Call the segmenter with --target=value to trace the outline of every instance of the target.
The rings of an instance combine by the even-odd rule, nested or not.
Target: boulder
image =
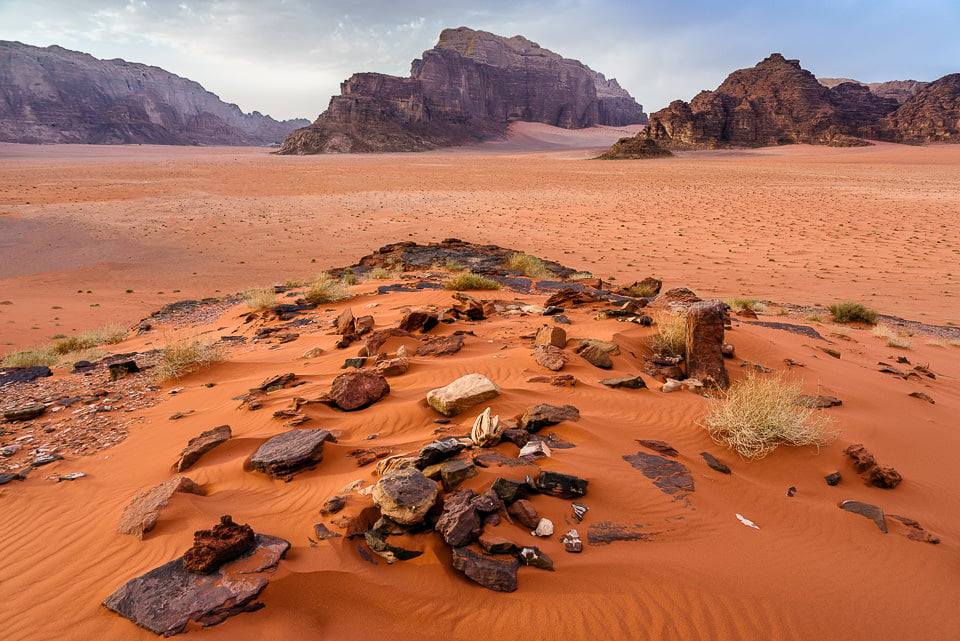
[[[157,635],[171,636],[182,632],[189,622],[193,621],[206,627],[219,623],[231,616],[260,609],[265,605],[256,600],[268,583],[268,578],[291,545],[286,540],[262,534],[255,534],[255,545],[241,556],[225,563],[210,574],[200,576],[184,571],[183,558],[178,558],[124,584],[103,602],[104,606]]]
[[[545,326],[540,328],[535,336],[534,341],[535,346],[542,346],[551,345],[562,350],[566,345],[567,341],[566,331],[562,328],[554,326]]]
[[[564,421],[578,421],[580,417],[579,409],[571,405],[556,406],[543,403],[528,408],[518,420],[518,426],[530,432],[536,432],[544,427],[558,424]]]
[[[138,494],[127,506],[124,511],[118,529],[118,533],[132,535],[142,539],[144,534],[154,528],[159,517],[160,511],[167,505],[173,494],[178,492],[194,494],[203,496],[207,493],[195,482],[185,476],[176,476],[155,487]]]
[[[330,400],[340,409],[346,411],[353,411],[365,408],[381,399],[390,392],[390,387],[383,375],[372,369],[356,369],[341,374],[333,380],[329,394]]]
[[[540,365],[552,371],[558,371],[562,370],[566,363],[566,355],[561,349],[551,345],[540,345],[534,349],[532,354],[536,362]]]
[[[439,490],[438,484],[425,476],[418,470],[411,467],[386,473],[378,482],[372,492],[373,501],[383,514],[404,525],[415,525],[421,523],[427,513],[435,503]]]
[[[418,356],[442,356],[455,354],[463,347],[464,339],[462,335],[448,335],[446,336],[440,336],[426,340],[417,347],[415,354]]]
[[[576,349],[577,353],[593,366],[603,369],[611,369],[613,366],[612,360],[608,352],[596,345],[583,343]]]
[[[687,376],[698,380],[709,386],[725,390],[729,385],[729,379],[725,366],[721,347],[724,343],[724,318],[726,314],[726,305],[721,300],[697,302],[691,305],[687,314],[686,349]]]
[[[32,402],[4,411],[3,414],[4,419],[8,421],[25,421],[37,418],[46,412],[47,406],[42,403]]]
[[[519,499],[523,497],[526,492],[529,488],[525,481],[520,481],[498,477],[494,482],[491,488],[497,495],[503,503],[509,506]]]
[[[536,489],[545,494],[562,498],[572,498],[586,495],[588,481],[575,476],[556,472],[548,470],[543,470],[538,477],[536,483]]]
[[[427,401],[429,405],[441,414],[448,417],[452,417],[477,404],[490,400],[500,394],[500,388],[492,381],[483,375],[474,373],[464,376],[443,387],[432,390],[427,394]]]
[[[445,500],[442,514],[436,523],[435,528],[447,544],[456,547],[464,546],[474,541],[482,532],[483,524],[479,512],[473,503],[476,495],[472,490],[464,489],[454,493]]]
[[[320,429],[300,429],[282,433],[271,438],[258,448],[251,459],[253,469],[267,474],[275,478],[285,478],[309,468],[322,461],[324,442],[336,440],[329,431]]]
[[[226,562],[237,558],[256,546],[256,536],[252,528],[247,524],[241,525],[234,523],[231,516],[225,514],[212,529],[196,531],[194,535],[194,545],[183,554],[183,569],[187,572],[204,575],[209,574]]]
[[[222,425],[203,432],[199,435],[191,439],[183,451],[174,467],[177,472],[183,472],[195,463],[206,453],[230,439],[232,435],[231,429],[229,425]]]
[[[499,560],[481,556],[468,548],[462,547],[453,549],[453,567],[462,572],[473,581],[491,590],[506,592],[514,592],[517,588],[517,572],[520,564],[516,559],[506,560]]]

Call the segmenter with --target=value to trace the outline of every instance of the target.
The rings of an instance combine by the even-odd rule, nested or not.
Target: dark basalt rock
[[[536,432],[545,427],[555,425],[565,421],[579,421],[580,415],[579,410],[571,405],[554,406],[545,403],[529,407],[518,420],[518,427],[529,432]]]
[[[552,559],[543,552],[537,546],[525,546],[520,551],[518,557],[521,564],[549,571],[554,571],[554,565]]]
[[[482,557],[467,547],[453,548],[453,567],[462,572],[473,581],[491,590],[506,592],[514,592],[517,588],[517,573],[519,566],[519,561],[512,559],[508,561]]]
[[[256,543],[256,536],[252,528],[247,524],[241,525],[234,523],[230,515],[223,515],[219,523],[209,530],[200,530],[194,533],[194,545],[183,554],[183,569],[187,572],[204,575],[209,574],[226,562],[237,558],[251,549]]]
[[[840,482],[842,477],[840,472],[834,472],[829,474],[824,477],[826,483],[830,486],[837,486]]]
[[[731,470],[728,466],[717,459],[709,452],[701,452],[700,455],[711,469],[727,475],[731,474]]]
[[[637,441],[640,445],[666,456],[675,457],[679,454],[677,450],[665,442],[658,440],[653,440],[637,439]]]
[[[493,483],[491,488],[506,505],[511,505],[517,500],[524,497],[527,491],[530,489],[526,482],[498,477]]]
[[[681,497],[687,493],[695,491],[694,482],[688,469],[678,461],[674,461],[658,456],[639,452],[634,455],[626,455],[621,457],[635,468],[639,470],[666,494]]]
[[[268,583],[268,578],[291,545],[285,539],[256,533],[254,547],[241,556],[226,563],[210,574],[200,576],[184,571],[183,558],[178,558],[124,584],[103,602],[104,606],[150,631],[163,636],[170,636],[180,633],[192,621],[207,627],[221,622],[233,615],[263,608],[264,604],[256,600]]]
[[[587,490],[588,481],[572,475],[564,474],[547,470],[543,470],[538,477],[536,481],[536,489],[545,494],[562,498],[572,498],[584,496]]]
[[[49,367],[43,366],[34,366],[30,367],[0,368],[0,387],[12,382],[30,382],[39,378],[52,376],[52,372]]]
[[[251,461],[253,469],[267,474],[275,478],[285,478],[311,467],[322,461],[324,442],[336,440],[329,431],[320,429],[312,430],[303,429],[286,432],[271,438],[260,447],[252,457]]]
[[[436,523],[435,528],[441,535],[446,543],[455,547],[465,546],[474,541],[482,531],[483,526],[478,509],[472,504],[477,495],[471,490],[466,489],[455,492],[445,500],[442,514]]]
[[[229,425],[223,425],[203,432],[198,436],[190,440],[180,456],[178,462],[174,465],[174,469],[178,472],[183,472],[195,463],[206,453],[230,439],[232,435],[231,429]]]
[[[602,379],[599,384],[601,384],[614,389],[620,388],[631,389],[643,389],[647,388],[645,381],[639,376],[634,376],[632,377]]]
[[[444,437],[429,444],[420,450],[416,464],[418,468],[423,469],[427,467],[451,458],[463,450],[466,446],[455,437]]]

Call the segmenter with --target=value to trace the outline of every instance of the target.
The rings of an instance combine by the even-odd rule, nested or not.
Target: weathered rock
[[[637,439],[637,441],[640,445],[666,456],[675,457],[679,454],[677,450],[665,442],[660,440]]]
[[[448,497],[444,502],[443,512],[436,523],[435,528],[447,544],[456,547],[464,546],[474,541],[481,533],[483,526],[480,514],[473,502],[477,495],[471,490],[466,489],[457,491]]]
[[[253,469],[267,474],[275,478],[285,478],[314,466],[323,459],[323,449],[325,441],[336,441],[329,431],[320,429],[300,429],[282,433],[271,438],[258,448],[251,459]]]
[[[564,288],[549,297],[544,304],[545,310],[554,307],[568,305],[574,306],[589,303],[596,302],[600,299],[598,295],[593,293],[572,288]]]
[[[916,391],[908,394],[908,396],[922,400],[927,402],[931,404],[935,404],[935,401],[930,396],[923,392]]]
[[[604,385],[611,388],[640,389],[644,389],[647,387],[645,381],[639,376],[634,376],[632,377],[612,378],[600,380],[600,384]]]
[[[405,314],[399,323],[398,328],[404,331],[410,332],[419,331],[424,334],[437,326],[439,322],[437,313],[433,312],[412,311]]]
[[[339,335],[346,335],[355,333],[355,317],[351,308],[344,309],[335,321],[335,332]]]
[[[639,452],[634,455],[626,455],[622,458],[635,468],[639,470],[666,494],[682,497],[687,493],[694,492],[694,482],[687,468],[677,461],[673,461],[659,456]]]
[[[140,372],[141,370],[134,360],[130,360],[121,362],[111,363],[107,366],[110,373],[110,381],[116,381],[121,380],[130,374]]]
[[[442,356],[455,354],[462,349],[464,342],[463,336],[459,335],[447,335],[429,339],[419,345],[415,352],[417,356]]]
[[[519,499],[523,497],[528,489],[529,489],[525,481],[519,481],[498,477],[494,482],[491,488],[504,503],[509,506]]]
[[[857,471],[868,484],[885,489],[894,489],[902,480],[901,476],[893,467],[880,466],[873,455],[861,444],[851,444],[843,452],[851,458]]]
[[[325,500],[323,505],[320,509],[320,514],[335,514],[342,510],[345,506],[347,497],[339,495],[334,495]]]
[[[419,550],[411,550],[393,545],[387,542],[387,533],[377,529],[369,529],[364,534],[365,541],[372,551],[385,559],[391,564],[398,560],[405,561],[421,556],[423,552]]]
[[[0,367],[0,387],[13,382],[30,382],[39,378],[48,377],[52,376],[52,372],[48,366],[32,366],[30,367],[12,367],[8,368]]]
[[[499,416],[491,416],[491,408],[488,407],[479,415],[475,421],[471,431],[471,439],[476,446],[481,447],[490,447],[494,446],[500,442],[504,430],[504,426],[500,424]]]
[[[195,463],[206,453],[230,439],[233,436],[229,425],[223,425],[203,432],[189,441],[186,447],[182,452],[179,459],[173,468],[178,472],[183,472]]]
[[[548,470],[543,470],[538,477],[536,481],[536,489],[545,494],[562,498],[572,498],[586,495],[588,481],[575,476],[556,472]]]
[[[534,536],[546,538],[552,536],[554,532],[554,526],[551,520],[543,517],[541,517],[535,529],[530,533]]]
[[[462,451],[467,446],[455,437],[444,437],[433,442],[423,447],[418,454],[417,463],[417,467],[422,469],[450,458]]]
[[[834,397],[821,395],[816,396],[800,395],[797,399],[797,404],[812,409],[823,409],[842,405],[842,401]]]
[[[536,460],[537,458],[550,457],[552,453],[550,449],[543,440],[532,440],[523,445],[518,455],[518,458],[525,458],[531,460]]]
[[[565,374],[567,375],[543,376],[538,376],[528,379],[527,382],[541,382],[550,384],[554,386],[563,387],[567,386],[571,387],[575,386],[578,381],[573,375]]]
[[[414,525],[422,522],[426,514],[434,504],[439,490],[438,484],[425,476],[417,469],[407,468],[386,473],[374,487],[372,498],[383,514],[404,525]]]
[[[485,553],[494,555],[505,554],[514,555],[519,553],[521,547],[506,538],[492,534],[484,533],[479,536],[478,542]]]
[[[876,131],[882,139],[909,143],[928,142],[960,142],[960,73],[952,73],[926,84],[892,113],[879,122]]]
[[[517,589],[517,573],[520,564],[516,559],[506,560],[498,560],[481,556],[468,548],[453,548],[453,567],[462,572],[469,578],[482,586],[495,591],[512,592]]]
[[[269,576],[290,547],[290,543],[280,538],[256,533],[255,546],[240,557],[225,563],[211,574],[200,576],[184,571],[182,558],[178,558],[124,584],[103,602],[104,606],[150,631],[163,636],[171,636],[182,632],[188,623],[192,621],[207,626],[216,624],[235,614],[254,611],[264,606],[255,600],[267,585]]]
[[[468,408],[496,397],[500,394],[500,389],[493,381],[480,374],[469,374],[454,381],[446,386],[432,390],[427,395],[427,403],[441,414],[448,417],[455,416]]]
[[[914,541],[923,542],[934,544],[940,544],[940,538],[924,529],[918,521],[907,517],[891,514],[886,516],[894,520],[903,524],[906,528],[906,537]]]
[[[508,514],[519,522],[520,524],[532,529],[536,528],[539,523],[540,519],[539,515],[534,505],[528,499],[518,498],[507,509]]]
[[[209,574],[226,562],[235,559],[244,554],[256,545],[256,536],[252,528],[247,524],[241,525],[234,523],[230,515],[223,515],[218,524],[209,530],[200,530],[195,532],[193,546],[186,551],[182,558],[184,571],[204,575]]]
[[[701,452],[700,455],[711,469],[727,475],[731,474],[731,470],[728,466],[717,459],[709,452]]]
[[[654,140],[637,136],[620,138],[615,144],[597,158],[605,160],[638,160],[671,157],[675,155],[672,152],[662,147]]]
[[[440,471],[441,481],[446,491],[452,491],[464,481],[477,475],[478,473],[474,464],[470,459],[455,459],[454,460],[446,461],[441,464]]]
[[[565,551],[569,553],[581,553],[583,549],[583,544],[578,531],[575,529],[571,529],[561,537],[560,542],[564,544]]]
[[[534,346],[545,346],[550,345],[562,350],[566,346],[567,340],[566,331],[562,328],[554,326],[545,326],[540,327],[535,336],[534,341]]]
[[[882,509],[874,505],[853,500],[845,500],[840,504],[840,508],[847,511],[858,514],[872,520],[883,533],[888,533],[888,527]]]
[[[824,478],[826,483],[830,486],[835,486],[839,484],[841,480],[841,475],[839,471],[826,475]]]
[[[601,348],[595,345],[583,343],[577,349],[577,353],[592,365],[602,369],[611,369],[613,366],[612,360],[609,354]]]
[[[376,356],[385,343],[391,338],[397,337],[404,338],[414,338],[414,335],[409,332],[395,328],[390,328],[376,331],[369,333],[364,340],[364,347],[360,355],[365,356]]]
[[[566,355],[561,349],[552,345],[540,345],[534,349],[532,354],[536,362],[540,365],[552,371],[558,371],[562,370],[566,363]]]
[[[284,374],[271,376],[264,380],[260,386],[251,389],[251,391],[257,391],[266,392],[278,389],[290,387],[297,382],[298,378],[295,373],[290,372]]]
[[[574,514],[574,518],[578,523],[582,522],[584,516],[589,510],[589,508],[581,503],[577,502],[573,502],[571,505]]]
[[[346,372],[337,376],[332,382],[329,396],[334,404],[343,411],[353,411],[365,408],[381,399],[389,393],[390,387],[383,375],[371,369],[359,369]]]
[[[687,376],[699,380],[709,386],[725,390],[729,384],[729,379],[725,366],[721,348],[724,342],[724,321],[726,305],[721,301],[702,301],[691,305],[687,314],[686,349]]]
[[[556,406],[547,404],[539,404],[528,408],[518,420],[518,426],[530,432],[536,432],[544,427],[558,424],[564,421],[579,421],[580,415],[579,410],[571,405]]]
[[[173,494],[178,492],[194,494],[203,496],[207,493],[197,484],[189,478],[182,476],[176,476],[155,487],[138,494],[128,505],[124,510],[118,529],[119,533],[132,535],[142,539],[144,534],[154,528],[159,517],[160,511],[167,505]]]
[[[505,429],[502,434],[502,440],[513,443],[519,447],[522,448],[530,441],[531,433],[524,429],[518,428],[511,428],[509,429]]]
[[[381,447],[360,448],[349,451],[347,455],[354,458],[358,466],[361,467],[370,464],[391,454],[393,450],[387,446],[379,446]]]
[[[22,472],[17,473],[0,473],[0,486],[5,485],[15,480],[23,481],[26,477],[26,473]]]
[[[4,411],[3,415],[5,420],[10,421],[25,421],[37,418],[46,412],[46,404],[34,402],[23,405]]]
[[[314,525],[314,535],[317,541],[321,541],[341,537],[342,534],[331,531],[325,524],[319,523]]]
[[[552,560],[536,546],[525,546],[520,551],[518,557],[521,564],[528,566],[550,571],[554,571],[554,565]]]
[[[409,370],[410,362],[408,358],[404,356],[398,356],[398,357],[379,361],[374,365],[377,372],[386,377],[391,377],[403,375]]]
[[[366,362],[367,357],[353,357],[345,359],[341,369],[346,369],[351,368],[358,369],[363,368]]]

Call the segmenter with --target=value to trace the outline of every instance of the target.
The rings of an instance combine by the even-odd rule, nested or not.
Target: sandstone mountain
[[[236,105],[225,103],[197,83],[155,67],[119,60],[99,60],[87,54],[54,46],[43,48],[7,41],[0,41],[0,141],[25,143],[146,144],[191,145],[269,145],[279,143],[294,129],[307,124],[306,120],[277,121],[257,112],[245,114]]]
[[[960,143],[960,73],[947,75],[926,85],[898,109],[879,122],[879,137],[897,142],[915,143],[926,142],[941,142]]]
[[[801,68],[799,61],[785,59],[780,53],[774,53],[753,67],[733,72],[716,90],[700,92],[689,104],[679,100],[652,115],[647,130],[638,135],[653,139],[662,146],[675,149],[708,149],[734,146],[749,147],[802,143],[842,146],[868,144],[855,137],[898,108],[895,100],[874,95],[867,87],[854,83],[842,83],[831,89],[819,83],[812,73]]]
[[[313,124],[290,135],[279,153],[292,154],[387,151],[417,151],[481,140],[502,134],[511,121],[538,122],[571,129],[602,125],[646,124],[647,118],[640,105],[613,79],[608,79],[578,61],[564,58],[520,36],[508,38],[463,27],[443,30],[436,46],[412,62],[410,77],[398,77],[375,73],[358,73],[341,84],[341,95],[332,98],[328,108]]]
[[[895,99],[899,105],[903,104],[929,83],[915,80],[899,80],[876,83],[863,83],[856,80],[845,78],[818,78],[819,82],[829,88],[833,88],[843,83],[852,83],[866,86],[876,96]]]

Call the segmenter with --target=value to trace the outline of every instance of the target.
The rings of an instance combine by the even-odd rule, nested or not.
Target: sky
[[[371,71],[408,76],[412,59],[434,46],[442,28],[465,26],[507,36],[522,35],[566,57],[573,58],[618,81],[651,113],[675,99],[690,100],[699,90],[716,88],[732,70],[751,66],[774,51],[798,60],[818,77],[846,77],[868,82],[902,79],[931,80],[960,69],[960,1],[956,0],[742,0],[673,2],[638,0],[410,0],[0,0],[0,38],[38,46],[58,45],[106,59],[118,58],[153,65],[196,81],[225,101],[281,119],[303,117],[313,120],[339,91],[339,84],[355,72]]]

